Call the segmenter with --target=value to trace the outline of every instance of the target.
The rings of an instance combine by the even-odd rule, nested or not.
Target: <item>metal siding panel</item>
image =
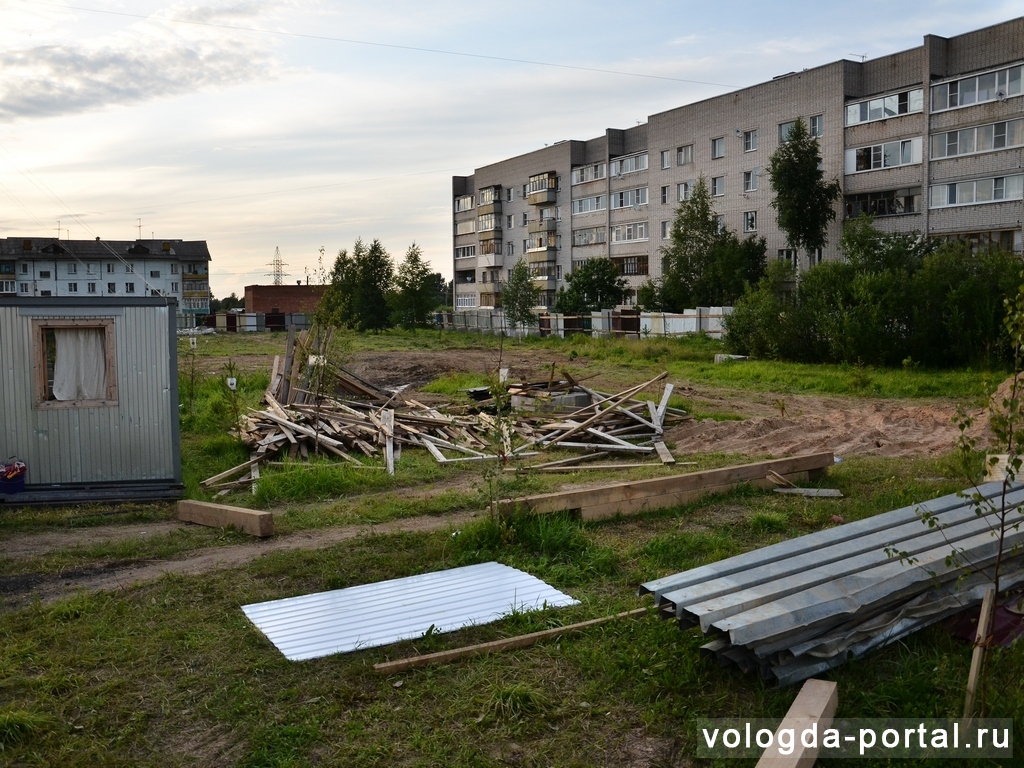
[[[577,601],[530,575],[495,562],[481,564],[326,592],[243,606],[244,613],[290,661],[303,660],[421,637],[432,627],[438,633],[498,620],[514,611],[574,605]]]

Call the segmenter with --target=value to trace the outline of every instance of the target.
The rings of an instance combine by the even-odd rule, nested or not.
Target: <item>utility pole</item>
[[[272,262],[268,265],[272,267],[272,273],[265,273],[273,278],[273,286],[283,285],[283,278],[290,275],[283,270],[288,265],[283,262],[279,247],[275,247],[275,253]]]

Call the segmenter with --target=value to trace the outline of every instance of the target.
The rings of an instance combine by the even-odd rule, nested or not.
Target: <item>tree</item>
[[[244,299],[237,296],[233,291],[229,296],[223,299],[216,299],[211,296],[210,307],[211,314],[219,312],[226,312],[232,309],[244,308]]]
[[[567,314],[581,314],[603,309],[613,308],[623,302],[628,286],[617,265],[609,258],[588,259],[566,276],[568,286],[559,289],[556,300],[556,311]]]
[[[835,203],[841,197],[841,187],[838,180],[825,181],[818,140],[810,135],[802,118],[797,118],[787,138],[770,157],[767,170],[774,193],[772,206],[776,211],[779,226],[786,234],[790,248],[809,250],[823,248],[827,242],[827,227],[836,217]]]
[[[507,322],[511,330],[515,331],[519,326],[527,327],[538,319],[533,309],[538,303],[540,291],[533,280],[529,267],[525,261],[520,260],[509,270],[508,277],[502,289],[502,305]]]
[[[391,294],[394,320],[404,328],[413,328],[428,324],[430,314],[436,306],[436,282],[433,278],[438,277],[437,273],[431,273],[429,267],[422,259],[422,250],[414,242],[407,251],[404,259],[399,266],[394,282],[396,290]]]
[[[355,261],[346,249],[340,249],[336,257],[329,275],[328,285],[316,308],[315,314],[317,322],[326,326],[338,326],[351,327],[353,319],[351,297],[355,288]],[[363,250],[362,240],[357,240],[356,250]]]
[[[331,271],[330,284],[317,308],[317,320],[328,324],[344,326],[361,331],[372,330],[376,332],[390,326],[389,294],[392,289],[393,267],[390,256],[377,238],[368,247],[359,237],[350,256],[344,249],[340,250]]]

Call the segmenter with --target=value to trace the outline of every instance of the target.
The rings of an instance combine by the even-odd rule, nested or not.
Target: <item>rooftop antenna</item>
[[[284,267],[288,265],[283,262],[279,247],[275,247],[275,252],[274,257],[270,265],[272,268],[272,273],[265,273],[273,278],[273,285],[278,286],[283,284],[283,278],[290,275],[284,271]]]
[[[848,55],[855,57],[859,57],[861,60],[861,64],[862,62],[863,64],[866,59],[867,54],[865,54],[849,53]]]
[[[59,242],[61,230],[61,225],[60,220],[57,221],[58,225],[57,230],[58,230],[58,234],[57,238]]]
[[[140,241],[142,237],[141,232],[142,232],[141,227],[141,218],[138,218],[138,223],[139,237]]]

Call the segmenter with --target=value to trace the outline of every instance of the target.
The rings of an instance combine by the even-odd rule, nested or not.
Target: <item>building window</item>
[[[126,266],[126,273],[135,273],[135,267],[134,263],[128,263]]]
[[[150,274],[150,278],[159,278],[160,276],[160,271],[158,270],[151,270],[149,274]]]
[[[962,232],[944,235],[940,235],[943,239],[969,243],[972,252],[977,252],[998,249],[1009,252],[1020,254],[1024,251],[1024,235],[1020,229],[1008,229],[1004,230],[991,230],[979,232]]]
[[[613,226],[611,229],[611,239],[612,243],[636,241],[648,239],[648,223],[644,221]]]
[[[500,201],[500,186],[493,186],[491,187],[487,187],[479,191],[479,205],[483,206],[492,204],[496,202]]]
[[[524,239],[522,242],[522,252],[525,253],[528,251],[530,242],[529,239]]]
[[[676,151],[676,163],[680,166],[688,164],[693,162],[693,144],[678,147]]]
[[[96,282],[88,282],[87,285],[87,293],[92,294],[96,293]]]
[[[820,246],[811,251],[808,256],[809,262],[809,267],[812,267],[822,263],[823,259],[823,250]]]
[[[498,218],[496,214],[490,213],[478,217],[478,232],[491,231],[499,228]]]
[[[512,202],[514,197],[514,191],[512,187],[507,187],[505,190],[505,202]]]
[[[718,177],[712,177],[711,182],[711,192],[712,196],[722,196],[725,194],[724,189],[724,179],[723,175]]]
[[[649,270],[649,257],[646,255],[638,255],[636,256],[614,257],[611,259],[619,268],[621,274],[628,276],[638,276],[647,275]]]
[[[921,162],[922,140],[919,136],[911,139],[846,150],[845,157],[845,172],[849,174],[919,163]]]
[[[821,137],[823,134],[823,115],[817,115],[809,117],[809,132],[812,137]]]
[[[863,214],[879,217],[916,213],[921,212],[921,197],[922,191],[920,187],[916,187],[845,196],[846,218],[856,218]]]
[[[456,294],[456,308],[471,308],[477,306],[477,295],[469,292],[468,294]]]
[[[28,267],[29,267],[28,263],[23,262],[20,266],[21,268],[20,270],[22,274],[28,274],[29,270]]]
[[[22,293],[28,293],[29,291],[29,283],[19,283],[19,292]]]
[[[578,247],[604,243],[606,242],[606,231],[604,227],[594,227],[582,229],[572,231],[572,243],[574,247]]]
[[[43,270],[45,271],[40,271],[39,275],[40,279],[49,279],[51,275],[50,271],[48,270]]]
[[[663,240],[670,239],[671,235],[671,222],[667,220],[663,220],[661,223],[661,239]]]
[[[713,218],[716,233],[723,233],[725,230],[725,219],[724,215],[715,215]]]
[[[1008,68],[956,80],[931,87],[932,112],[1002,99],[1022,94],[1022,65],[1016,65]]]
[[[611,209],[619,209],[629,207],[636,207],[648,204],[647,187],[632,189],[614,193],[611,196]]]
[[[527,226],[528,224],[528,212],[523,212],[521,218],[521,225],[523,226]]]
[[[557,176],[553,173],[547,173],[534,175],[529,177],[529,182],[526,186],[527,191],[527,195],[537,192],[545,191],[550,189],[557,190]]]
[[[130,282],[125,283],[125,294],[135,294],[135,284]]]
[[[465,195],[455,198],[454,205],[454,212],[458,213],[472,209],[474,200],[473,195]]]
[[[743,172],[743,188],[744,192],[757,191],[757,180],[760,172],[760,168],[755,168],[753,171]]]
[[[936,159],[974,153],[980,153],[1024,145],[1024,119],[1017,119],[1008,121],[931,135],[931,158]]]
[[[850,126],[923,111],[923,89],[915,89],[846,105],[846,125]]]
[[[475,233],[476,220],[472,219],[456,222],[455,231],[456,236]]]
[[[753,151],[757,149],[757,142],[758,136],[756,128],[755,130],[744,131],[743,135],[744,151],[747,152]]]
[[[73,274],[77,274],[77,264],[73,263],[67,263],[67,274],[71,275]]]
[[[778,128],[779,138],[779,144],[784,143],[788,140],[790,133],[795,126],[795,121],[790,121],[779,124]]]
[[[474,257],[476,256],[476,245],[471,245],[469,246],[456,247],[454,250],[455,259]]]
[[[692,188],[692,182],[687,181],[677,184],[677,202],[682,202],[690,199]]]
[[[515,216],[509,213],[506,217],[506,228],[514,228]]]
[[[661,169],[668,169],[671,165],[671,150],[662,150],[660,154],[661,162]]]
[[[15,281],[0,280],[0,294],[16,293],[16,285]]]
[[[107,285],[107,293],[111,295],[116,294],[116,284],[110,281]]]
[[[670,204],[670,187],[667,185],[661,187],[661,204]]]
[[[576,215],[588,213],[607,209],[606,196],[602,195],[578,199],[572,201],[572,214]]]
[[[757,232],[757,211],[749,211],[743,213],[743,231],[748,233]]]
[[[718,159],[724,157],[725,152],[724,147],[724,137],[720,137],[711,139],[711,153],[712,159]]]
[[[796,260],[796,253],[795,249],[784,248],[786,249],[778,249],[778,261],[784,261],[791,266],[795,266]]]
[[[114,354],[114,321],[111,317],[67,320],[47,319],[33,320],[33,356],[35,360],[35,399],[37,408],[93,407],[117,404],[117,381]]]
[[[106,271],[109,275],[115,272],[115,264],[112,262],[110,262],[106,264]]]
[[[605,163],[598,163],[577,168],[572,171],[572,183],[573,185],[595,180],[606,178],[606,167]]]
[[[68,293],[78,293],[78,286],[77,282],[68,282]]]
[[[930,186],[930,207],[935,208],[1016,200],[1024,199],[1024,175],[999,177],[936,185]]]
[[[179,291],[179,283],[177,282],[171,282],[170,287],[170,292],[176,295]]]
[[[645,151],[644,153],[621,158],[610,162],[610,172],[613,177],[618,177],[624,174],[647,170],[648,166],[648,155]]]

